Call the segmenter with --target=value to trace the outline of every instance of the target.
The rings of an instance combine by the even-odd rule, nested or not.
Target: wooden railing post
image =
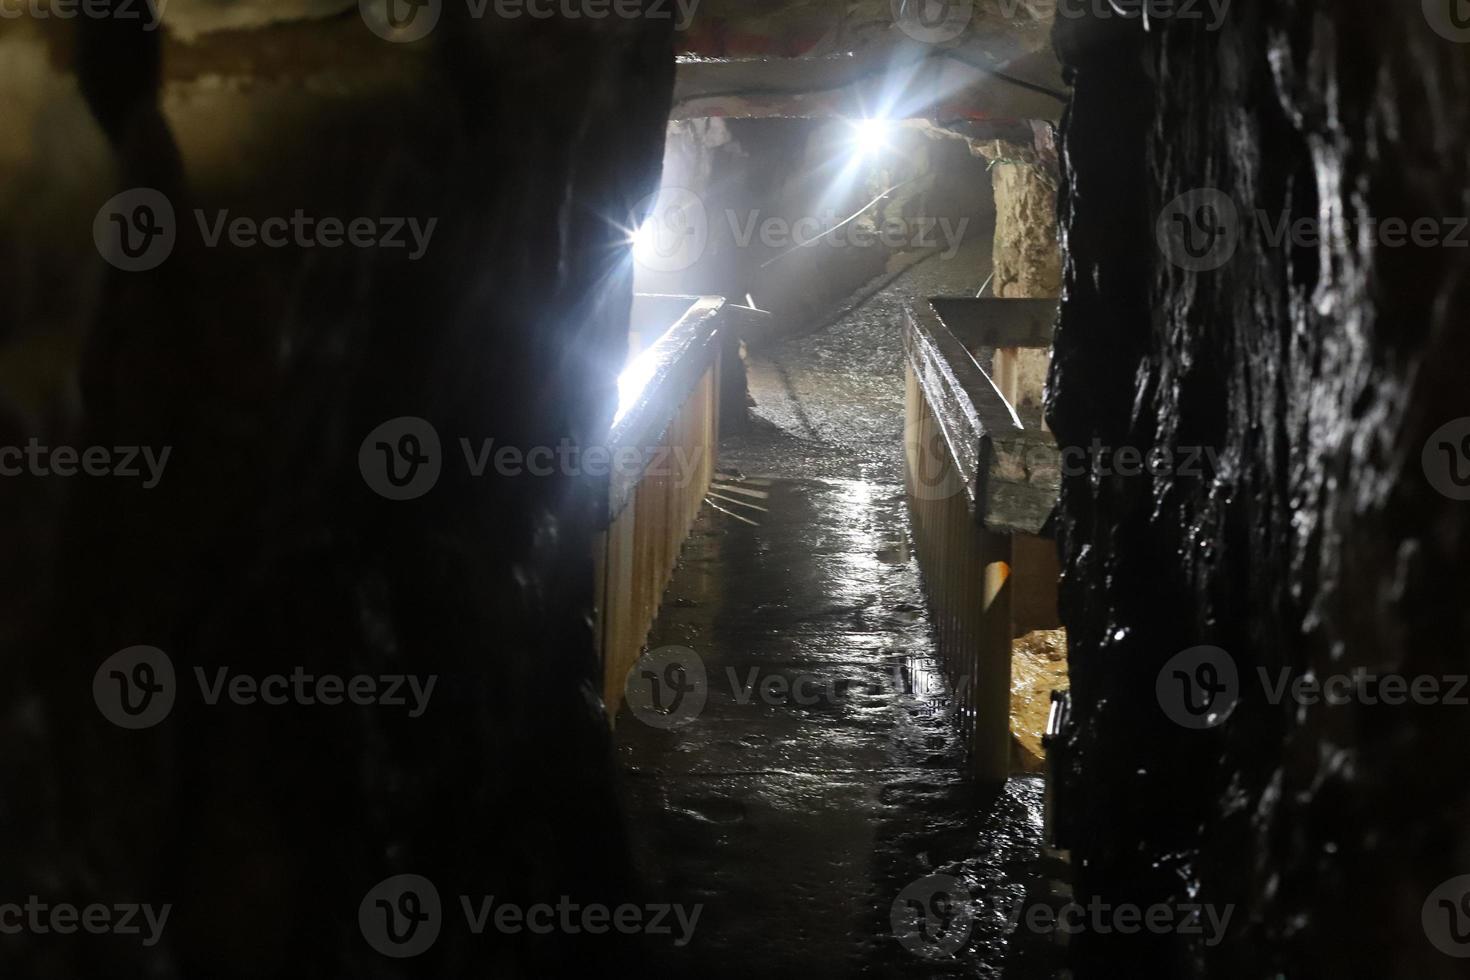
[[[982,782],[1004,781],[1010,774],[1011,756],[1010,695],[1011,691],[1012,615],[1011,536],[979,530],[983,546],[983,589],[980,596],[980,623],[975,639],[976,651],[975,705],[976,719],[973,746],[974,773]]]

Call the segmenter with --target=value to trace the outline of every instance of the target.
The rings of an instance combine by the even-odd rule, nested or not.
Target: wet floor
[[[688,543],[648,645],[680,662],[681,678],[703,677],[702,704],[636,701],[618,715],[618,739],[635,853],[655,900],[703,907],[693,937],[685,946],[663,945],[670,977],[1052,977],[1059,953],[1051,937],[1014,928],[1022,902],[1043,900],[1051,886],[1040,856],[1042,786],[1036,777],[1016,779],[1002,789],[981,789],[965,777],[947,688],[937,666],[898,470],[902,375],[891,337],[845,358],[842,340],[876,333],[899,296],[933,283],[901,280],[847,320],[774,351],[767,362],[801,381],[784,395],[803,411],[766,401],[757,408],[768,424],[732,446],[740,472],[719,482],[714,499],[726,512],[706,506]],[[974,901],[975,920],[954,920],[922,882],[938,874]],[[942,913],[939,928],[913,932],[920,908]],[[842,399],[855,397],[854,431],[841,430]],[[849,382],[820,394],[823,371]]]

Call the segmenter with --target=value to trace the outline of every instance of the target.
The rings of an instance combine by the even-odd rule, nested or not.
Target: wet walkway
[[[704,907],[691,943],[667,948],[669,977],[1048,977],[1056,954],[1047,937],[1018,941],[1007,922],[1028,892],[1045,886],[1037,871],[1042,786],[1036,778],[1014,780],[1002,791],[982,791],[966,778],[908,537],[908,519],[898,466],[902,426],[901,350],[893,308],[912,291],[941,292],[922,264],[830,328],[777,348],[763,370],[786,387],[775,390],[755,376],[751,387],[765,425],[723,447],[728,474],[714,493],[725,512],[706,506],[684,553],[648,646],[679,662],[685,687],[702,676],[703,695],[651,712],[647,697],[620,712],[617,730],[631,829],[651,899]],[[897,901],[906,888],[935,874],[951,877],[980,902],[974,925],[946,933],[959,948],[953,953],[922,936],[899,937],[917,905]]]

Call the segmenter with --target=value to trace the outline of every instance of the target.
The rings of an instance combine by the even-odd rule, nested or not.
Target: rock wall
[[[1061,280],[1061,256],[1056,233],[1056,206],[1057,190],[1055,153],[1040,156],[1033,148],[1001,143],[992,158],[991,171],[996,210],[994,261],[995,276],[989,292],[998,297],[1023,298],[1048,298],[1059,295]]]
[[[1051,377],[1050,420],[1062,446],[1085,448],[1088,465],[1064,478],[1060,532],[1074,709],[1061,802],[1083,902],[1205,904],[1234,913],[1218,944],[1177,930],[1085,931],[1072,939],[1078,977],[1462,977],[1465,946],[1447,929],[1464,911],[1463,884],[1437,888],[1470,870],[1470,710],[1444,703],[1403,705],[1271,696],[1259,673],[1321,681],[1353,672],[1441,679],[1467,674],[1470,628],[1470,504],[1466,498],[1469,332],[1463,326],[1470,262],[1462,221],[1470,209],[1470,47],[1443,4],[1240,0],[1213,31],[1206,20],[1059,17],[1055,36],[1076,93],[1065,121],[1060,212],[1066,257],[1063,306]],[[1432,219],[1419,245],[1391,231],[1391,219]],[[1137,476],[1119,453],[1131,446],[1161,464]]]
[[[0,581],[5,672],[0,861],[6,899],[173,905],[162,940],[29,933],[0,942],[0,973],[30,978],[585,976],[619,961],[609,937],[468,934],[458,896],[614,902],[632,894],[589,622],[594,481],[567,470],[545,478],[473,475],[458,440],[523,447],[593,444],[612,419],[632,293],[627,237],[636,204],[656,188],[674,72],[668,21],[466,20],[464,4],[445,4],[432,34],[412,44],[385,40],[353,3],[324,12],[268,3],[239,9],[178,1],[184,35],[117,18],[5,20],[0,55],[12,93],[4,117],[0,308],[0,444],[169,449],[160,481],[28,473],[0,481],[7,555]],[[435,694],[420,718],[387,706],[209,703],[194,680],[248,674],[437,677]],[[358,911],[373,886],[400,873],[424,876],[438,887],[445,922],[437,943],[415,959],[390,959],[367,942]],[[111,725],[92,686],[106,657],[136,644],[164,650],[179,682],[171,715],[136,732]],[[280,247],[209,238],[222,219],[354,219],[435,221],[426,250],[293,240]],[[417,500],[376,493],[361,455],[374,427],[405,416],[431,423],[441,441],[439,482]],[[148,186],[173,207],[173,252],[140,272],[113,268],[93,241],[113,194]],[[128,206],[118,220],[160,219]]]

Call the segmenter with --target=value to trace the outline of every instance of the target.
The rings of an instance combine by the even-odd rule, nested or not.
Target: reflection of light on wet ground
[[[872,508],[874,496],[874,486],[866,481],[856,480],[848,481],[838,481],[835,485],[839,487],[841,491],[839,499],[846,507],[850,515],[855,517],[861,516],[865,523]]]
[[[855,574],[870,577],[882,565],[877,556],[880,544],[873,532],[873,518],[875,487],[869,482],[858,480],[834,481],[834,503],[839,513],[838,526],[844,528],[851,544],[840,551],[843,561]]]
[[[759,976],[998,977],[1020,947],[1046,938],[1010,931],[1005,916],[976,923],[974,942],[941,973],[931,972],[885,930],[894,898],[911,882],[937,870],[973,884],[976,895],[1024,897],[1039,874],[1040,784],[979,788],[967,776],[953,693],[937,658],[917,561],[905,558],[909,527],[899,484],[844,479],[806,482],[767,481],[759,529],[707,509],[697,524],[648,642],[689,646],[703,657],[712,693],[698,721],[672,734],[622,716],[616,732],[629,786],[635,852],[671,900],[705,903],[709,925],[687,949],[672,951],[671,976],[726,976],[734,963]],[[785,694],[768,701],[757,692],[767,677],[802,683],[807,702]],[[1040,977],[1052,974],[1022,969],[1005,976]]]
[[[924,703],[931,713],[941,711],[952,702],[951,687],[937,660],[930,656],[904,652],[896,666],[896,681],[900,692]]]

